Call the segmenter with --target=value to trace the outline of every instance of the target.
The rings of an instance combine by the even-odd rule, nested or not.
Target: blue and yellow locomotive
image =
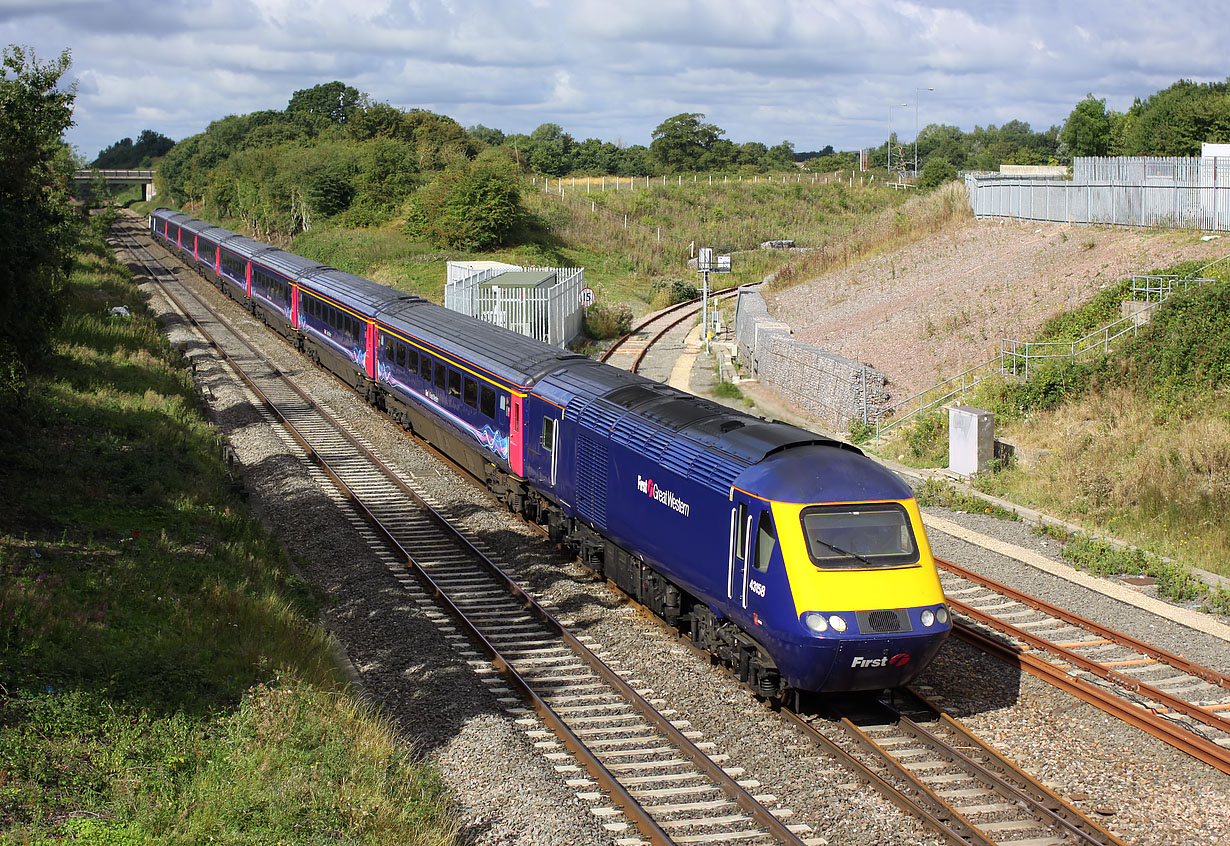
[[[950,630],[950,619],[916,502],[906,484],[853,447],[782,423],[762,420],[298,257],[164,208],[151,215],[151,230],[213,282],[396,420],[427,439],[479,478],[512,510],[547,527],[553,538],[572,547],[589,565],[722,660],[759,694],[780,697],[790,690],[828,692],[889,688],[907,684],[931,660]]]

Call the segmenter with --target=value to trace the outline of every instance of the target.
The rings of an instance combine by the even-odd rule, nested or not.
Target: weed
[[[620,337],[628,333],[631,327],[633,316],[631,309],[627,306],[622,304],[610,306],[601,303],[597,303],[586,308],[585,321],[585,332],[591,338],[600,340]]]
[[[875,434],[876,430],[873,424],[866,423],[860,420],[852,420],[849,426],[849,438],[852,443],[859,445],[868,443]]]
[[[936,506],[969,513],[986,514],[995,518],[1017,521],[1019,516],[998,506],[991,505],[981,498],[961,492],[948,482],[940,479],[928,478],[916,493],[916,498],[920,506]]]
[[[744,396],[741,390],[734,383],[724,380],[719,382],[712,388],[712,394],[717,397],[725,399],[736,400],[743,400]]]

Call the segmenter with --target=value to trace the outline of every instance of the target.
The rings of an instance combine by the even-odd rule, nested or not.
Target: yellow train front
[[[855,451],[808,445],[783,450],[746,469],[732,485],[727,602],[723,612],[749,632],[772,657],[784,682],[796,690],[826,692],[868,690],[896,687],[909,683],[931,660],[952,628],[933,558],[912,491],[896,475]]]

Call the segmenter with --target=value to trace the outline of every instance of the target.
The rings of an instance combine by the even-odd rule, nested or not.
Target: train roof
[[[253,259],[266,267],[276,270],[294,281],[298,281],[300,277],[316,271],[332,269],[327,265],[280,249],[269,249]]]
[[[459,356],[514,385],[532,387],[546,374],[559,368],[563,363],[587,359],[583,355],[554,347],[529,337],[420,299],[393,304],[379,316],[394,329],[400,328],[448,354]]]
[[[299,281],[301,286],[334,299],[342,299],[353,304],[362,305],[367,315],[379,317],[392,305],[402,302],[426,302],[421,297],[402,293],[364,278],[329,267],[325,267],[306,273]]]
[[[772,456],[746,470],[737,481],[740,488],[775,501],[799,504],[820,503],[833,501],[860,502],[909,499],[914,495],[910,487],[890,470],[869,459],[853,448],[839,449],[816,445],[803,445]],[[823,467],[823,473],[817,473],[817,467]]]
[[[260,254],[276,250],[268,245],[239,234],[235,234],[223,240],[221,244],[224,248],[245,259],[250,259]]]
[[[799,446],[818,446],[861,454],[856,448],[788,424],[764,420],[622,370],[591,361],[559,368],[549,374],[535,390],[542,395],[565,406],[565,416],[577,420],[580,426],[596,430],[691,479],[723,492],[749,467],[782,450]]]

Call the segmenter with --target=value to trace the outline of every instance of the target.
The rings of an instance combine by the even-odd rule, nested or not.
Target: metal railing
[[[493,285],[486,287],[481,286],[506,271],[506,267],[481,270],[465,278],[447,283],[445,289],[445,307],[500,326],[561,348],[580,333],[583,320],[582,289],[584,285],[584,270],[577,268],[522,268],[523,270],[555,273],[559,281],[550,287],[543,289]]]
[[[1075,341],[1041,341],[1025,342],[1006,338],[1001,340],[1001,347],[998,355],[936,385],[883,409],[876,422],[876,438],[902,424],[966,392],[993,375],[1007,375],[1028,379],[1032,361],[1079,357],[1093,351],[1108,352],[1111,342],[1129,334],[1136,335],[1151,311],[1175,293],[1185,293],[1217,280],[1212,272],[1216,267],[1222,275],[1230,273],[1230,254],[1194,270],[1186,276],[1170,275],[1134,275],[1132,288],[1134,300],[1144,296],[1142,308]],[[897,412],[906,408],[910,409],[898,417]]]

